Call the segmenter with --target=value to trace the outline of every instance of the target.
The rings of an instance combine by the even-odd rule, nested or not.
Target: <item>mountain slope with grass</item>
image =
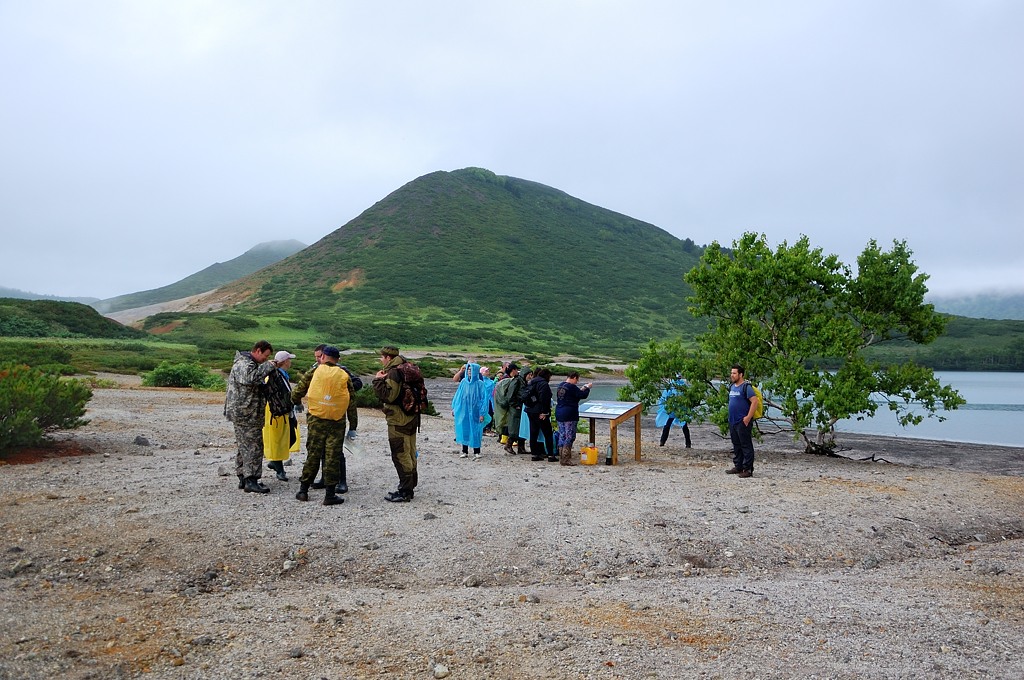
[[[285,240],[260,243],[238,257],[223,263],[216,263],[177,282],[155,289],[128,294],[91,303],[94,308],[105,314],[171,301],[210,291],[257,271],[302,250],[306,245],[296,240]]]
[[[104,338],[121,339],[146,337],[145,333],[104,317],[91,307],[82,303],[45,300],[27,300],[7,298],[0,298],[0,337],[44,338]]]
[[[372,347],[384,341],[419,346],[452,346],[568,352],[633,350],[651,338],[691,336],[699,325],[686,311],[684,273],[697,264],[702,248],[650,224],[589,204],[548,186],[475,168],[431,173],[408,183],[305,250],[203,297],[201,309],[222,303],[235,309],[211,315],[233,328],[243,318],[274,319],[285,328],[306,329],[320,337],[341,339],[354,346]],[[186,335],[211,321],[167,314],[147,320],[147,329],[174,323],[174,333]]]

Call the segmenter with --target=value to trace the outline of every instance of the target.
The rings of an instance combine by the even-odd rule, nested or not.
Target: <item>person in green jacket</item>
[[[411,502],[418,482],[417,469],[417,451],[416,434],[420,424],[420,414],[406,414],[397,402],[400,400],[402,379],[398,366],[407,362],[396,347],[386,345],[381,351],[382,369],[375,374],[372,384],[375,393],[382,403],[382,408],[388,427],[388,440],[393,462],[398,475],[398,489],[388,494],[385,499],[390,502]]]

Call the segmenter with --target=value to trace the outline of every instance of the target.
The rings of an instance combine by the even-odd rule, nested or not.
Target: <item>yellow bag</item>
[[[335,365],[325,363],[317,367],[313,375],[307,395],[308,403],[308,410],[311,415],[328,420],[340,420],[346,416],[349,402],[348,374],[341,368]]]

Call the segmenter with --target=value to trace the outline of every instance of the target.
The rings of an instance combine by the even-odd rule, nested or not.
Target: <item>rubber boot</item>
[[[526,455],[527,453],[525,446],[525,441],[522,439],[517,439],[516,444],[516,455]]]
[[[348,492],[347,479],[347,468],[344,454],[341,458],[340,469],[340,474],[339,481],[335,487],[336,494],[344,494]]]
[[[336,492],[335,487],[326,487],[325,497],[322,504],[326,506],[341,504],[344,502],[344,499],[337,495]]]
[[[239,474],[238,477],[238,489],[240,490],[244,490],[245,488],[245,479],[243,475]]]
[[[308,501],[308,497],[309,483],[300,483],[300,489],[296,494],[295,498],[300,501]]]
[[[271,468],[275,471],[277,478],[281,481],[288,481],[288,478],[285,472],[282,461],[271,461],[270,464]]]
[[[574,466],[577,464],[573,461],[572,446],[567,446],[565,447],[560,447],[559,452],[559,461],[562,466]]]
[[[258,478],[254,477],[249,477],[245,479],[244,490],[247,493],[257,493],[264,494],[269,493],[270,489],[259,482]]]

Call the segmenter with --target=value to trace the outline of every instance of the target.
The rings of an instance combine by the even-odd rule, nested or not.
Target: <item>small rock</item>
[[[473,588],[479,587],[482,581],[479,576],[475,575],[468,575],[463,581],[463,586]]]
[[[137,435],[134,440],[134,444],[140,446],[149,446],[150,444],[149,439],[141,435]]]
[[[299,566],[299,562],[292,560],[285,560],[283,564],[283,571],[287,572],[292,570]]]
[[[432,513],[428,512],[424,514],[423,519],[426,520],[430,520],[437,519],[437,516]]]
[[[434,679],[442,679],[447,677],[450,675],[450,671],[448,667],[443,664],[438,664],[434,666],[433,673]]]
[[[289,653],[290,658],[301,658],[305,655],[303,649],[299,648],[292,648]]]

